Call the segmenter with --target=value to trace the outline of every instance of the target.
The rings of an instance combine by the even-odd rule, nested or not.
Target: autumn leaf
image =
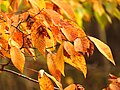
[[[42,23],[36,22],[35,22],[32,27],[31,30],[32,28],[31,34],[32,42],[34,46],[38,49],[43,56],[45,56],[45,50],[46,46],[44,37],[47,36],[47,33],[44,26],[42,25],[40,24]]]
[[[64,56],[64,58],[65,62],[71,65],[79,70],[83,72],[84,76],[86,77],[87,72],[87,68],[85,60],[83,55],[75,51],[74,47],[70,42],[66,41],[64,41],[64,48],[66,51],[70,56],[70,58],[66,56]]]
[[[50,53],[48,53],[47,56],[47,63],[49,71],[52,75],[53,76],[59,81],[61,81],[61,74],[59,70],[57,68],[56,63],[55,65],[56,59],[56,54]]]
[[[54,77],[49,74],[45,72],[46,75],[55,82],[55,84],[60,88],[58,89],[63,90],[62,85],[59,81],[57,81]]]
[[[11,60],[14,65],[17,69],[23,73],[24,66],[25,62],[25,58],[23,53],[20,51],[20,49],[14,46],[12,46],[10,50]]]
[[[40,90],[54,90],[54,86],[52,82],[44,72],[43,70],[40,70],[38,74],[38,80],[39,82]]]
[[[5,56],[9,58],[10,58],[10,55],[8,51],[9,50],[8,47],[8,41],[3,38],[0,38],[0,55]]]
[[[73,20],[74,20],[75,16],[71,6],[69,5],[71,4],[67,4],[69,3],[62,1],[64,0],[50,0],[65,12],[64,13],[69,17],[67,18],[69,18]],[[67,6],[67,7],[66,8],[66,6]]]
[[[102,54],[110,61],[115,65],[114,59],[113,58],[112,53],[108,45],[107,45],[101,41],[96,38],[89,36],[89,38],[95,45]]]
[[[18,31],[15,31],[11,37],[10,41],[11,39],[10,43],[13,45],[11,46],[18,46],[16,47],[21,48],[23,44],[23,33]]]
[[[47,29],[47,34],[48,32],[49,37],[45,37],[46,49],[48,52],[51,52],[55,50],[56,40],[53,35],[51,31]]]
[[[56,57],[55,63],[58,69],[62,74],[64,76],[65,76],[64,71],[64,61],[63,48],[63,43],[62,43],[59,48],[57,52]]]
[[[78,38],[74,40],[74,45],[75,51],[80,52],[84,53],[83,54],[87,53],[88,50],[90,45],[89,40],[88,41],[87,37],[80,37],[82,38]]]
[[[74,56],[75,52],[75,50],[72,44],[68,41],[64,41],[63,45],[64,43],[64,48],[69,55]]]
[[[84,56],[81,54],[77,54],[79,55],[72,56],[69,58],[65,56],[64,57],[65,62],[69,64],[74,67],[80,71],[82,71],[84,75],[85,79],[86,78],[87,70],[87,68]]]
[[[60,14],[53,10],[49,9],[45,9],[45,11],[44,9],[42,13],[44,14],[44,15],[46,19],[49,24],[54,24],[55,26],[59,26],[61,21],[63,18]]]
[[[36,10],[37,8],[41,10],[44,8],[45,10],[46,6],[45,1],[43,0],[29,0],[32,5]]]
[[[52,26],[50,27],[54,37],[55,38],[57,42],[62,43],[62,40],[66,40],[66,38],[62,33],[57,26]]]
[[[76,85],[75,84],[71,84],[64,89],[65,90],[75,90],[76,89]]]

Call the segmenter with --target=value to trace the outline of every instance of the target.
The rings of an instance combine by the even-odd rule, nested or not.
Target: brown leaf
[[[65,76],[64,73],[64,61],[63,48],[63,43],[62,43],[59,48],[56,55],[56,59],[55,63],[59,71]]]
[[[67,18],[69,18],[73,20],[74,20],[75,16],[71,6],[69,5],[71,4],[67,4],[69,3],[62,1],[64,0],[50,0],[65,12],[64,13],[69,17]],[[66,6],[67,6],[67,7],[66,8]]]
[[[47,56],[47,63],[49,71],[52,75],[53,76],[60,82],[61,80],[61,74],[59,70],[57,68],[56,63],[55,65],[56,59],[56,54],[50,53],[48,53]]]
[[[44,37],[48,35],[47,34],[45,27],[43,25],[42,26],[40,22],[37,22],[33,24],[32,29],[31,36],[33,45],[35,45],[35,46],[44,57],[45,55],[45,50],[46,46]]]
[[[108,45],[107,45],[101,41],[93,37],[89,36],[89,38],[96,46],[101,53],[110,61],[115,65],[114,59],[113,58],[112,53]]]
[[[38,75],[38,79],[40,88],[40,90],[54,90],[54,86],[52,82],[44,72],[45,71],[40,70]]]
[[[14,46],[12,46],[10,50],[10,53],[12,62],[17,69],[22,72],[23,72],[25,62],[25,58],[24,55],[20,50],[20,49]]]

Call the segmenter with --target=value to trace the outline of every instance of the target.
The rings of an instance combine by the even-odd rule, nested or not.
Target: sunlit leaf
[[[46,19],[49,24],[53,24],[56,26],[59,26],[62,18],[63,18],[60,14],[53,10],[49,9],[44,9],[46,10],[42,10],[44,11],[43,14],[44,14]],[[51,23],[51,22],[52,22],[53,23]]]
[[[23,72],[25,62],[25,58],[24,55],[20,50],[20,49],[14,46],[12,46],[10,50],[10,53],[12,62],[17,69],[22,72]]]
[[[65,56],[64,57],[65,62],[69,64],[79,70],[83,72],[85,78],[86,78],[87,70],[87,68],[84,56],[81,54],[77,54],[73,56],[72,56],[69,58]]]
[[[64,12],[68,17],[69,18],[73,20],[74,20],[75,16],[74,17],[74,13],[71,6],[70,7],[70,3],[69,5],[68,3],[61,0],[50,0],[64,11]],[[66,8],[66,6],[67,6],[67,7]]]
[[[70,42],[66,41],[64,41],[63,45],[64,43],[64,48],[69,55],[74,56],[75,52],[75,50],[73,46]]]
[[[47,56],[47,63],[49,71],[52,75],[53,76],[59,81],[61,81],[61,74],[59,70],[57,68],[56,63],[55,65],[56,59],[56,54],[50,53],[48,53]]]
[[[64,89],[65,90],[76,90],[76,85],[75,84],[71,84]]]
[[[8,51],[8,41],[2,38],[0,38],[0,56],[2,53],[2,56],[6,56],[6,57],[10,58],[10,55]]]
[[[12,45],[12,46],[16,46],[20,48],[22,47],[23,43],[23,33],[22,33],[18,31],[16,32],[14,32],[11,38],[11,41],[10,41]],[[15,43],[16,43],[16,44],[15,45]]]
[[[47,33],[43,25],[40,24],[42,23],[37,22],[33,24],[31,35],[32,37],[32,42],[35,47],[39,50],[41,54],[45,56],[45,49],[46,47],[45,44],[46,46],[45,41],[44,37],[47,36]]]
[[[83,54],[87,53],[89,46],[89,39],[88,41],[87,37],[80,37],[82,38],[78,38],[74,40],[74,47],[75,51],[80,52],[84,53]]]
[[[89,36],[89,38],[96,46],[101,53],[109,60],[115,65],[115,63],[110,49],[109,46],[104,43],[96,38]]]
[[[38,7],[41,11],[44,7],[44,10],[46,8],[45,1],[43,0],[29,0],[33,7],[37,9]]]
[[[74,46],[69,42],[65,41],[64,44],[64,48],[66,51],[70,56],[70,58],[66,56],[64,56],[64,58],[65,62],[71,65],[79,70],[83,72],[84,76],[86,77],[87,72],[87,68],[85,60],[83,55],[79,53],[74,50]]]
[[[66,38],[65,37],[59,29],[59,28],[55,26],[51,26],[51,30],[57,42],[62,43],[62,40],[66,40]]]
[[[63,43],[62,43],[59,48],[56,55],[56,58],[55,62],[58,69],[65,77],[64,70],[64,61],[63,48]]]
[[[61,83],[57,81],[54,77],[49,74],[45,72],[46,75],[55,82],[55,84],[60,88],[58,89],[63,90],[62,85]]]
[[[52,82],[45,73],[44,71],[40,70],[38,75],[38,79],[40,88],[40,90],[54,90],[54,86]]]

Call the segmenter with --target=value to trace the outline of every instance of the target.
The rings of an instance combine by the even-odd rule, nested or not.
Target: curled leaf
[[[89,36],[89,38],[96,46],[101,53],[110,61],[115,65],[114,59],[113,58],[112,53],[108,45],[107,45],[101,41],[96,38]]]

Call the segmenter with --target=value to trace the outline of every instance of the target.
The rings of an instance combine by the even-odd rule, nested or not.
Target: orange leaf
[[[80,52],[82,52],[84,54],[87,52],[90,44],[88,39],[86,38],[88,37],[83,37],[75,39],[74,44],[75,51]]]
[[[49,9],[42,10],[45,11],[42,13],[46,16],[45,17],[49,24],[51,24],[52,21],[52,24],[55,24],[53,25],[58,26],[60,24],[62,17],[60,14],[53,10]]]
[[[55,63],[56,59],[56,54],[50,53],[48,53],[47,56],[47,62],[48,68],[51,74],[59,81],[61,81],[61,74],[59,70],[58,71],[57,67]]]
[[[77,28],[74,27],[70,22],[71,21],[61,21],[60,24],[61,26],[61,30],[62,32],[66,37],[69,41],[73,41],[78,37],[78,33]]]
[[[10,50],[10,53],[12,62],[16,68],[22,72],[23,72],[25,62],[25,58],[24,55],[20,50],[20,49],[14,46],[12,46]]]
[[[63,45],[64,43],[64,48],[69,55],[74,56],[75,52],[73,45],[69,42],[68,41],[64,41]]]
[[[11,38],[10,44],[11,42],[12,46],[16,46],[20,48],[22,47],[23,43],[23,34],[21,32],[18,31],[14,32]]]
[[[40,24],[42,23],[36,22],[35,22],[32,27],[32,32],[31,33],[33,46],[34,44],[35,46],[40,52],[44,57],[45,55],[45,50],[46,46],[44,37],[48,35],[47,34],[45,27],[42,25]]]
[[[57,26],[52,26],[50,27],[53,34],[57,42],[62,43],[62,40],[66,40],[65,36],[64,36],[60,30],[59,30]]]
[[[96,46],[101,53],[110,61],[115,65],[114,59],[113,58],[112,53],[108,45],[107,45],[101,41],[96,38],[89,36],[89,38]]]
[[[62,43],[59,48],[57,52],[56,57],[55,63],[59,71],[65,76],[64,73],[64,61],[63,48],[63,43]]]
[[[62,85],[61,83],[57,81],[54,77],[45,72],[46,75],[55,82],[56,85],[58,86],[60,90],[63,90]]]
[[[2,54],[2,56],[6,56],[6,57],[10,58],[10,55],[8,51],[8,41],[2,38],[0,38],[0,54]]]
[[[71,84],[64,89],[65,90],[76,90],[76,85],[75,84]]]
[[[50,0],[64,11],[64,12],[68,17],[69,18],[73,20],[74,20],[75,16],[71,6],[70,7],[70,3],[69,5],[68,3],[61,0]]]
[[[64,55],[64,58],[65,62],[71,65],[79,70],[83,72],[85,78],[86,78],[87,70],[87,68],[84,56],[83,55],[78,53],[78,56],[77,54],[73,56],[72,56],[69,58],[65,57]]]
[[[38,75],[38,79],[40,88],[40,90],[54,90],[54,86],[52,82],[44,72],[45,71],[40,70]]]

